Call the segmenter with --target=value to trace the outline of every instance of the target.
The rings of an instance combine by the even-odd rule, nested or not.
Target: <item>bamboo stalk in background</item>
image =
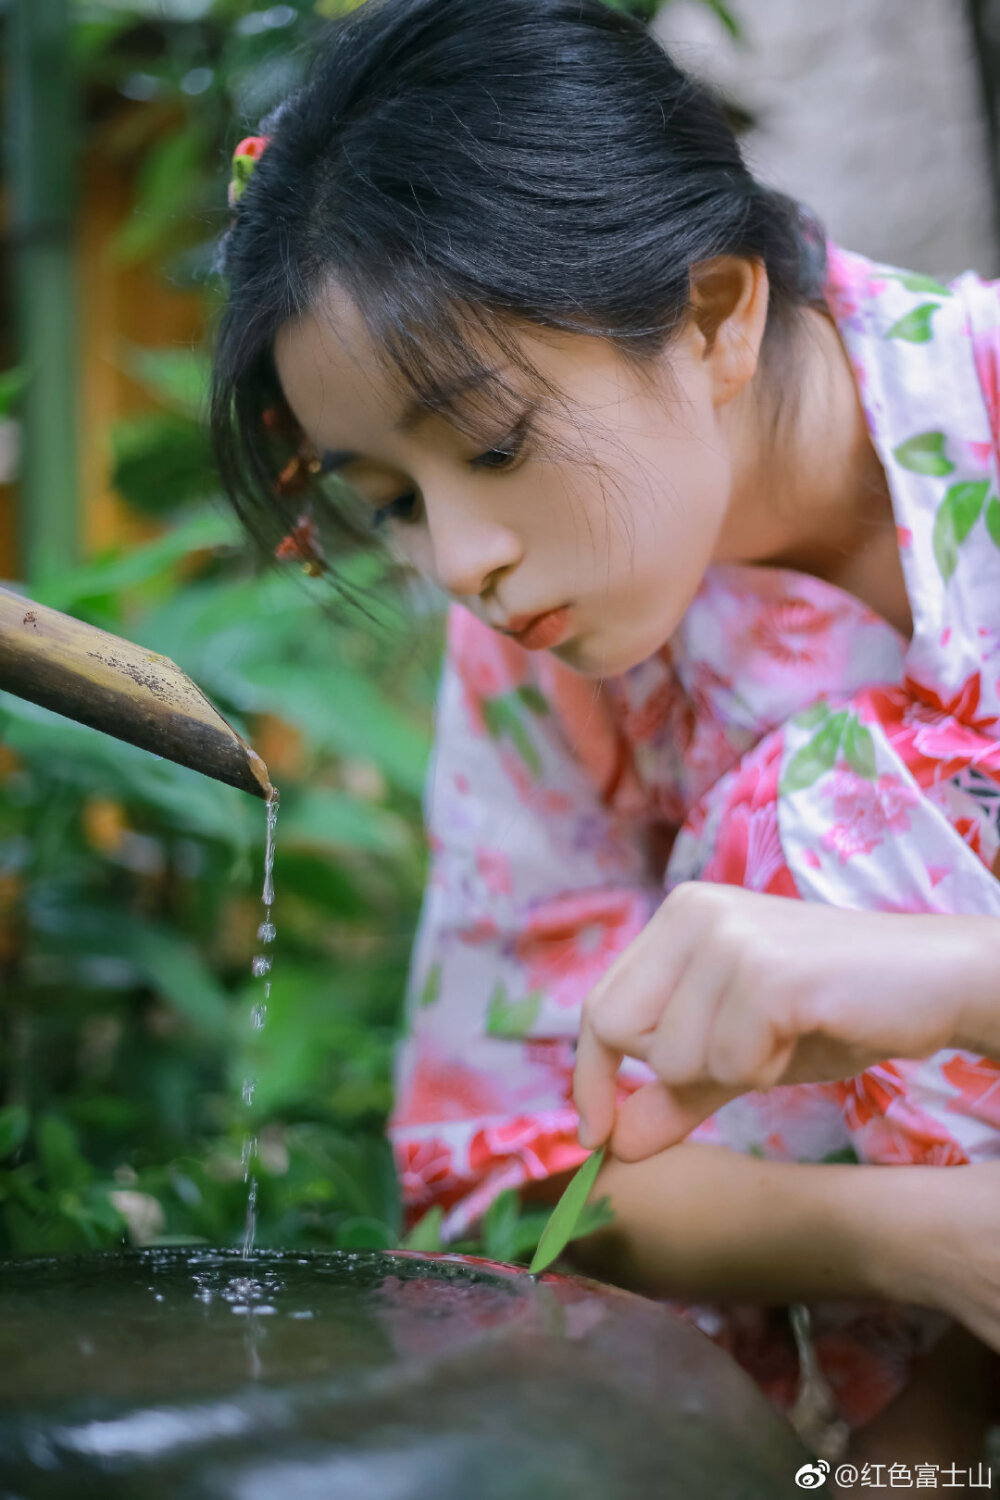
[[[264,762],[218,712],[199,688],[169,659],[5,589],[0,589],[0,688],[80,722],[267,800],[274,794]]]

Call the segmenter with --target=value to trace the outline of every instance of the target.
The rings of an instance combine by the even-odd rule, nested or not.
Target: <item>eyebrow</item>
[[[405,434],[410,433],[431,415],[445,413],[451,410],[459,397],[473,390],[480,389],[496,377],[498,372],[492,368],[483,367],[466,375],[457,377],[453,380],[436,386],[423,397],[416,397],[409,402],[395,426],[396,431]],[[361,455],[349,450],[328,450],[321,453],[322,472],[334,472],[358,460]]]

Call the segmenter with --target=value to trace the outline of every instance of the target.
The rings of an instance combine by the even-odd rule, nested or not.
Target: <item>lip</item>
[[[502,628],[504,633],[512,637],[524,648],[532,651],[550,649],[562,643],[567,636],[569,624],[569,606],[563,606],[534,616],[515,616]]]

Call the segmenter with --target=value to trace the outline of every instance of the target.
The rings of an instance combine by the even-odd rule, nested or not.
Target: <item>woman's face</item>
[[[733,489],[732,450],[722,416],[731,391],[719,375],[719,339],[714,354],[694,322],[673,341],[663,359],[638,369],[600,338],[530,329],[519,341],[542,383],[509,368],[502,373],[516,400],[495,420],[472,393],[456,396],[453,421],[438,412],[408,409],[409,399],[376,356],[359,314],[345,295],[334,293],[315,311],[281,327],[275,345],[276,367],[288,402],[312,444],[360,495],[373,523],[409,564],[492,627],[511,632],[529,649],[546,649],[587,677],[618,675],[651,655],[672,635],[717,551]]]

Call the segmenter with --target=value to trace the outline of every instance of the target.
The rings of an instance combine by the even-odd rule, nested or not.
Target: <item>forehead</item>
[[[274,343],[275,366],[285,397],[306,433],[316,444],[328,447],[362,448],[360,438],[386,432],[401,415],[406,394],[384,361],[380,359],[357,306],[346,293],[336,287],[323,294],[307,311],[279,327]]]
[[[559,423],[560,416],[616,425],[646,383],[635,365],[607,340],[581,332],[560,331],[511,320],[498,323],[495,340],[476,332],[454,349],[444,339],[438,348],[429,344],[418,371],[418,392],[376,344],[356,303],[343,288],[331,284],[305,313],[283,324],[275,337],[274,360],[287,401],[316,448],[347,451],[395,465],[408,450],[407,440],[420,421],[435,413],[469,435],[486,436],[492,426],[520,417],[529,404],[540,418],[546,411]]]

